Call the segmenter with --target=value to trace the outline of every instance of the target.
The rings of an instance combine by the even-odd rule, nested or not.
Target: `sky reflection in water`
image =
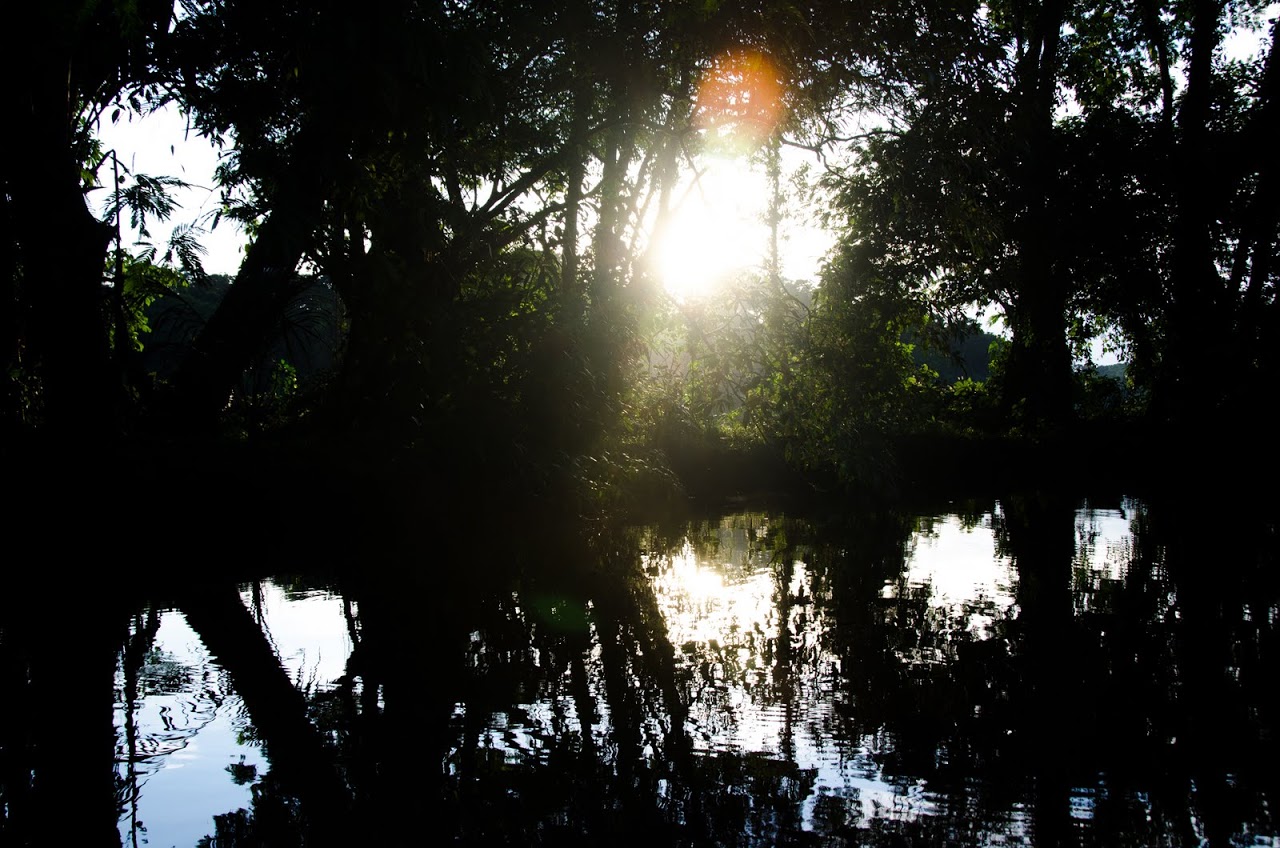
[[[134,742],[126,730],[128,709],[123,668],[117,671],[115,709],[117,775],[126,787],[124,814],[119,829],[124,845],[192,846],[213,831],[213,815],[250,806],[252,775],[261,776],[270,768],[242,702],[234,692],[229,676],[219,667],[178,610],[167,610],[158,613],[159,628],[139,676],[139,695],[132,710]],[[292,593],[268,582],[261,587],[260,605],[247,588],[240,594],[247,607],[261,612],[262,626],[291,680],[307,691],[319,690],[342,674],[352,646],[343,622],[341,598],[322,591]]]
[[[937,676],[922,692],[947,692],[963,651],[973,669],[974,646],[987,645],[1001,667],[1016,665],[1018,651],[1036,648],[1035,635],[1023,621],[1019,602],[1041,603],[1021,583],[1002,509],[918,517],[904,539],[898,562],[866,594],[871,606],[852,611],[839,603],[851,590],[832,585],[861,575],[841,573],[803,544],[784,544],[780,519],[741,514],[693,529],[674,549],[641,555],[638,574],[666,632],[658,640],[674,654],[674,684],[684,712],[675,718],[650,704],[625,716],[642,762],[656,775],[656,794],[676,806],[679,777],[668,769],[673,737],[704,762],[743,763],[749,772],[781,779],[781,794],[796,793],[799,831],[850,833],[879,821],[911,822],[923,817],[956,816],[955,803],[969,791],[946,785],[947,744],[977,740],[990,729],[976,720],[984,710],[1001,708],[1001,695],[974,701],[972,727],[938,737],[931,767],[911,766],[911,726],[877,717],[910,701],[910,679]],[[178,612],[165,611],[141,674],[133,714],[136,737],[126,733],[126,680],[117,673],[117,773],[137,791],[119,826],[125,844],[190,845],[213,831],[212,816],[248,806],[252,787],[270,769],[246,712],[229,681]],[[604,665],[611,646],[601,642],[600,621],[588,599],[583,641],[564,644],[536,635],[504,656],[529,656],[535,668],[507,707],[456,701],[449,724],[455,734],[478,727],[479,748],[456,734],[440,765],[444,779],[460,780],[466,758],[478,750],[500,769],[542,768],[557,749],[604,759],[624,756]],[[359,603],[325,590],[296,591],[269,582],[241,593],[293,684],[310,698],[332,689],[345,674],[359,629]],[[1123,582],[1136,553],[1131,522],[1142,506],[1126,500],[1116,508],[1075,511],[1070,600],[1077,621]],[[975,831],[1008,844],[1034,844],[1033,816],[1023,798],[1007,797],[1001,812],[984,811]],[[855,641],[884,635],[881,660],[908,694],[860,693],[850,680],[877,688],[876,670],[852,674],[847,664],[866,662]],[[1096,773],[1063,795],[1071,821],[1089,823],[1108,794],[1108,776]],[[573,601],[557,600],[541,611],[518,591],[503,603],[523,633],[535,634],[534,620],[573,619]],[[573,665],[552,655],[580,645],[584,671],[575,690]],[[497,656],[483,627],[469,637],[477,656]],[[1035,739],[1035,721],[998,720],[989,727],[1009,727]],[[845,568],[862,568],[856,554],[841,550],[836,559]],[[989,676],[986,689],[1011,685]],[[870,621],[862,629],[837,615]],[[995,741],[989,755],[1010,758]],[[592,712],[582,728],[582,705]],[[959,713],[946,721],[970,722]]]

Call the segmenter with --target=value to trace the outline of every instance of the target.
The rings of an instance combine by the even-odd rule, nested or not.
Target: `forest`
[[[581,509],[731,489],[799,488],[889,493],[943,478],[1053,465],[1065,474],[1122,462],[1172,473],[1196,463],[1274,465],[1275,443],[1256,430],[1277,363],[1278,103],[1275,7],[1256,0],[958,0],[721,3],[716,0],[572,0],[538,5],[489,0],[392,1],[373,4],[178,0],[80,3],[28,3],[29,22],[0,59],[14,96],[3,144],[0,449],[5,466],[35,478],[54,458],[104,472],[99,494],[219,472],[305,488],[306,472],[336,488],[356,475],[557,493]],[[176,107],[194,132],[222,146],[219,218],[242,225],[251,239],[233,279],[206,274],[195,226],[149,244],[126,244],[121,221],[157,231],[173,216],[177,176],[133,174],[98,140],[102,126]],[[665,290],[653,257],[710,157],[738,158],[765,174],[763,262],[690,300]],[[836,241],[815,279],[790,279],[782,268],[779,231],[802,207],[817,208]],[[1100,344],[1126,365],[1113,377],[1093,361]],[[811,163],[798,174],[782,165],[797,150]]]
[[[1280,32],[1271,0],[377,0],[45,0],[9,5],[1,61],[11,100],[0,148],[0,477],[7,485],[0,660],[0,844],[286,846],[367,844],[740,846],[1257,845],[1280,842],[1276,675],[1280,641],[1274,437],[1264,434],[1280,351]],[[196,176],[142,168],[110,141],[112,127],[174,115],[220,154],[207,216],[177,201]],[[688,213],[727,181],[752,203],[742,220],[708,220],[736,240],[733,270],[715,269]],[[208,238],[230,226],[247,237],[234,274],[210,262]],[[809,228],[831,244],[812,272],[792,262],[793,237]]]

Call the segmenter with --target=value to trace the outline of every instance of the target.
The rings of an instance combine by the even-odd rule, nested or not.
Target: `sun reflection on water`
[[[912,748],[911,732],[938,733],[935,711],[948,697],[972,698],[957,715],[959,734],[999,727],[1003,673],[1015,670],[1020,572],[1006,550],[999,506],[979,515],[935,515],[911,519],[881,548],[854,534],[832,545],[798,522],[748,513],[689,528],[677,544],[626,552],[624,579],[605,581],[592,592],[560,592],[551,580],[494,593],[493,605],[459,631],[465,654],[454,671],[466,680],[447,720],[451,733],[439,765],[449,780],[513,780],[521,774],[561,768],[652,777],[658,797],[676,807],[705,791],[751,795],[761,811],[776,807],[778,827],[820,833],[869,828],[873,820],[904,822],[945,815],[956,802],[937,775],[965,753],[946,744]],[[247,803],[235,769],[252,767],[259,780],[269,769],[230,681],[177,611],[159,613],[152,649],[141,664],[137,695],[125,699],[123,675],[118,681],[117,725],[135,722],[117,758],[133,763],[134,818],[147,821],[157,842],[183,830],[208,832],[208,816],[179,824],[164,821],[164,806],[188,808],[174,799],[208,782],[220,791],[211,808],[221,812]],[[359,603],[334,592],[266,582],[241,596],[289,679],[319,705],[343,674],[363,628]],[[1134,545],[1124,508],[1078,512],[1072,574],[1078,588],[1117,579]],[[1017,804],[990,822],[1008,844],[1025,842],[1026,825]],[[1090,819],[1097,800],[1087,785],[1070,795],[1073,819]],[[966,688],[969,675],[999,667],[989,678],[998,691]],[[122,837],[134,830],[132,819],[122,823]]]
[[[1014,604],[1016,579],[1013,560],[998,553],[993,526],[995,517],[990,514],[971,527],[958,515],[946,515],[926,521],[910,541],[904,574],[898,582],[885,584],[883,598],[900,599],[909,595],[926,598],[936,617],[942,616],[959,623],[968,634],[979,639],[990,639],[995,621],[1007,613]]]
[[[835,731],[848,707],[840,682],[842,660],[831,650],[829,632],[833,625],[818,597],[822,590],[803,558],[775,553],[767,548],[768,524],[758,517],[725,518],[708,545],[686,541],[676,552],[645,562],[679,665],[688,679],[686,732],[695,750],[709,756],[746,756],[759,768],[781,769],[791,775],[800,796],[803,827],[812,830],[837,798],[842,808],[850,802],[866,816],[920,814],[934,807],[920,785],[901,786],[884,776],[876,750],[884,742],[873,735],[852,736]]]
[[[652,585],[656,595],[661,600],[671,642],[689,652],[696,646],[709,646],[715,651],[733,643],[745,633],[757,633],[768,618],[773,587],[768,575],[762,572],[734,573],[729,564],[700,560],[691,543],[686,541],[682,549],[658,564]]]

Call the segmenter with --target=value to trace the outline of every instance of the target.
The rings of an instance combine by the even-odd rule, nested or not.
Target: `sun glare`
[[[783,107],[783,75],[778,65],[766,54],[756,49],[727,50],[712,59],[699,79],[694,118],[707,150],[717,154],[703,160],[700,176],[687,182],[672,217],[655,244],[656,267],[666,290],[679,302],[706,297],[726,280],[748,269],[761,266],[768,237],[762,218],[770,191],[762,169],[750,167],[750,156],[775,132]]]
[[[686,184],[677,207],[655,247],[656,268],[666,291],[679,302],[704,298],[733,276],[762,265],[768,231],[762,219],[769,191],[764,174],[751,169],[745,160],[714,160],[697,180]]]
[[[751,160],[774,137],[785,110],[786,73],[770,56],[756,49],[729,50],[711,59],[699,80],[693,117],[702,142],[698,177],[688,179],[678,190],[670,218],[654,236],[651,267],[669,295],[679,303],[704,299],[744,272],[763,269],[771,241],[765,220],[771,189],[763,164]],[[802,218],[787,220],[785,214],[778,231],[779,272],[812,282],[833,241],[830,234]],[[799,172],[790,167],[795,151],[781,148],[782,179]]]
[[[775,131],[783,109],[783,76],[777,64],[766,53],[750,49],[726,51],[713,59],[699,80],[694,121],[718,144],[739,153],[748,153],[758,148]]]

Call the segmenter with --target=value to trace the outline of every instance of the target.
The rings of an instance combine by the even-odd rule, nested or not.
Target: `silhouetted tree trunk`
[[[0,671],[7,706],[0,714],[3,724],[3,758],[4,811],[0,815],[0,841],[7,845],[41,845],[53,841],[78,845],[120,845],[114,763],[116,737],[113,722],[115,673],[119,646],[125,640],[124,621],[113,616],[114,604],[80,586],[56,600],[56,614],[44,603],[9,603],[0,617]],[[49,587],[31,588],[29,597],[50,596]]]
[[[1253,385],[1257,373],[1272,373],[1277,357],[1274,349],[1280,337],[1277,333],[1280,302],[1273,294],[1270,306],[1266,305],[1266,289],[1276,269],[1277,240],[1280,235],[1280,171],[1274,149],[1280,135],[1280,52],[1280,27],[1273,26],[1271,44],[1258,90],[1259,108],[1252,125],[1246,129],[1243,150],[1249,161],[1257,166],[1257,181],[1244,218],[1244,229],[1236,248],[1228,292],[1243,292],[1236,319],[1236,346],[1238,353],[1237,385],[1233,386],[1236,400],[1253,399]]]
[[[0,149],[9,243],[3,269],[6,275],[0,331],[5,333],[6,366],[16,353],[28,374],[38,376],[40,416],[47,429],[72,445],[114,434],[125,397],[119,372],[112,366],[104,304],[104,270],[111,228],[95,219],[86,202],[82,169],[94,164],[81,121],[97,119],[97,111],[155,78],[174,5],[158,0],[82,4],[61,0],[23,5],[24,15],[12,19],[12,34],[0,56],[0,74],[15,85],[9,131]]]
[[[320,128],[303,129],[289,173],[282,175],[277,192],[271,198],[271,212],[259,228],[232,285],[194,341],[192,349],[175,376],[174,412],[182,424],[203,430],[211,427],[245,372],[263,352],[279,328],[286,307],[297,292],[297,267],[311,246],[322,220],[324,209],[325,163],[332,153]]]
[[[1039,5],[1028,27],[1028,38],[1018,62],[1018,98],[1011,128],[1021,208],[1014,224],[1019,260],[1016,301],[1012,317],[1013,338],[1008,365],[1006,404],[1021,399],[1026,403],[1021,416],[1026,424],[1063,424],[1071,419],[1071,357],[1066,341],[1067,286],[1054,265],[1059,235],[1052,201],[1057,164],[1053,138],[1053,125],[1058,79],[1058,51],[1064,17],[1064,0],[1047,0]]]
[[[111,229],[91,216],[81,186],[80,163],[74,154],[73,133],[78,104],[68,82],[69,58],[58,41],[39,31],[23,65],[21,56],[7,64],[18,64],[8,79],[24,79],[19,132],[8,133],[3,166],[15,232],[5,235],[17,242],[16,264],[19,269],[19,299],[29,307],[25,314],[28,344],[27,359],[38,364],[45,422],[54,432],[74,438],[96,438],[111,431],[119,389],[111,364],[103,306],[103,278]]]
[[[588,152],[587,148],[590,110],[592,99],[590,77],[584,72],[578,79],[573,98],[573,111],[568,143],[571,158],[567,179],[562,245],[561,294],[562,303],[570,312],[570,318],[576,322],[582,314],[583,298],[579,282],[579,227]]]
[[[1021,659],[1027,699],[1019,713],[1025,718],[1025,760],[1034,783],[1034,831],[1037,846],[1072,845],[1070,806],[1075,746],[1064,728],[1070,726],[1074,700],[1079,697],[1080,681],[1071,675],[1075,660],[1070,653],[1075,625],[1072,603],[1071,567],[1075,550],[1074,504],[1062,495],[1037,493],[1004,499],[1003,530],[1018,573],[1017,601]]]
[[[200,588],[187,594],[179,608],[217,662],[229,671],[233,682],[265,744],[270,766],[285,788],[301,800],[314,834],[338,843],[348,823],[345,815],[351,803],[321,734],[308,719],[306,699],[291,682],[261,630],[231,584]]]
[[[1186,85],[1177,117],[1178,149],[1173,161],[1178,171],[1172,176],[1176,203],[1174,230],[1169,355],[1166,363],[1168,412],[1176,421],[1189,425],[1198,420],[1207,420],[1217,404],[1218,381],[1211,379],[1210,369],[1218,366],[1213,358],[1204,355],[1203,338],[1228,338],[1228,324],[1224,316],[1223,285],[1214,261],[1212,224],[1217,208],[1214,197],[1210,136],[1212,70],[1213,56],[1221,40],[1220,32],[1222,4],[1219,0],[1193,0]]]

